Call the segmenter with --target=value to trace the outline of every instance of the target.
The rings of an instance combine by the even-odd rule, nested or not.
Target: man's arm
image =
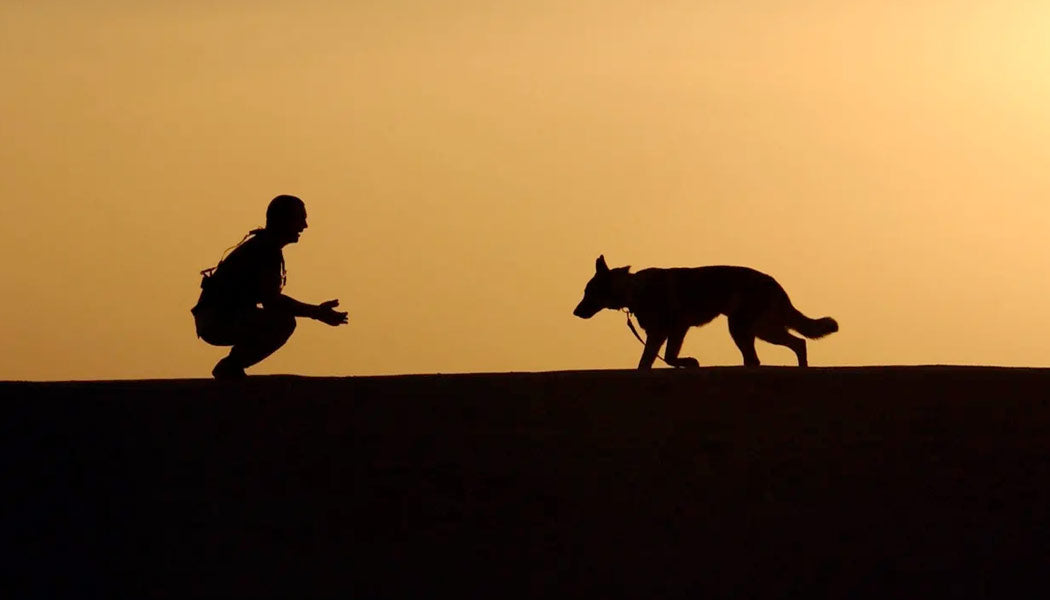
[[[284,294],[276,294],[271,299],[262,301],[265,308],[272,308],[284,312],[288,312],[297,317],[306,317],[321,321],[333,326],[348,323],[347,312],[335,311],[333,307],[338,306],[338,300],[332,300],[324,302],[319,305],[315,305],[304,303]]]
[[[263,305],[265,308],[277,310],[281,312],[287,312],[297,317],[306,317],[313,318],[315,317],[318,306],[304,303],[284,294],[278,293],[263,301]]]

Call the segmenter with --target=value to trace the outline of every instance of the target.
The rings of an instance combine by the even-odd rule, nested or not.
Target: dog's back
[[[765,305],[789,301],[783,288],[770,276],[750,268],[737,266],[705,266],[689,268],[647,268],[634,274],[634,301],[631,308],[644,328],[662,325],[669,327],[702,325],[722,314],[731,315],[744,306]]]

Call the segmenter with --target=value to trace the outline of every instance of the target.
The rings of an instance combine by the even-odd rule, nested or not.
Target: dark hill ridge
[[[1023,585],[1043,589],[1050,555],[1050,370],[952,367],[795,368],[762,367],[649,372],[611,371],[330,378],[254,377],[238,384],[200,380],[36,383],[0,383],[5,415],[3,436],[5,569],[15,597],[438,597],[574,595],[585,597],[882,597],[895,593],[990,597]]]

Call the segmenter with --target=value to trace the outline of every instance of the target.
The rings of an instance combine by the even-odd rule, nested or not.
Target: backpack
[[[249,238],[262,232],[265,229],[253,229],[246,234],[238,243],[226,249],[215,266],[201,270],[200,274],[202,278],[200,285],[201,289],[206,289],[211,279],[215,272],[222,264],[229,253],[244,244]]]

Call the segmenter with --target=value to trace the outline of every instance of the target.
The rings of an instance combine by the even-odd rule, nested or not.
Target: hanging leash
[[[630,330],[638,340],[644,346],[646,343],[639,334],[632,321],[631,316],[632,314],[630,310],[626,308],[621,309],[626,315],[627,321],[627,325]],[[657,357],[668,366],[672,366],[664,359],[664,357],[657,352]]]

